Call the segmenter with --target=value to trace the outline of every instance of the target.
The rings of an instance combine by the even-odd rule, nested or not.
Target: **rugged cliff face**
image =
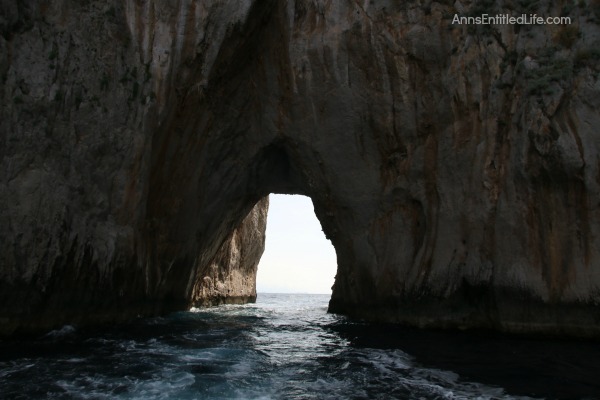
[[[185,93],[200,93],[198,74],[214,59],[227,32],[227,17],[235,21],[246,13],[232,4],[206,9],[200,5],[194,12],[178,6],[134,3],[3,1],[1,14],[0,63],[2,106],[0,121],[2,165],[0,199],[0,332],[34,331],[62,324],[111,321],[185,308],[197,302],[208,303],[226,295],[232,302],[256,297],[254,275],[263,248],[267,201],[262,201],[253,209],[258,197],[237,205],[223,203],[219,193],[227,188],[216,175],[209,183],[201,177],[210,169],[203,144],[207,137],[201,124],[212,118],[204,110],[187,109],[184,116]],[[188,10],[193,24],[185,28]],[[210,154],[211,163],[219,159],[220,154]],[[213,271],[215,264],[223,268],[217,275]],[[232,284],[223,292],[222,283]]]
[[[259,202],[237,228],[230,235],[209,264],[209,268],[202,270],[194,286],[191,299],[193,306],[206,306],[224,304],[255,302],[257,296],[256,287],[256,278],[258,263],[264,250],[268,202],[268,197]]]
[[[336,248],[339,266],[330,309],[355,316],[403,322],[421,326],[488,327],[502,330],[600,336],[600,231],[599,195],[600,183],[600,67],[600,4],[595,0],[555,2],[508,1],[492,2],[264,0],[258,1],[74,1],[22,2],[3,0],[0,24],[0,139],[0,305],[1,331],[38,329],[69,321],[99,321],[165,311],[225,298],[231,282],[245,288],[230,297],[252,297],[254,268],[262,250],[265,203],[260,203],[249,216],[250,225],[237,229],[258,201],[272,192],[310,195],[324,230]],[[452,26],[453,17],[499,12],[573,17],[573,25]]]

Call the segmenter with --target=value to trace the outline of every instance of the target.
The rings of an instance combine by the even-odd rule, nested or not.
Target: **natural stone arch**
[[[338,256],[338,273],[330,309],[356,316],[423,326],[482,327],[513,331],[598,335],[599,242],[597,198],[600,192],[598,154],[598,91],[590,60],[580,55],[576,64],[558,62],[553,91],[536,88],[544,72],[535,65],[558,61],[542,49],[557,37],[559,27],[539,26],[539,42],[518,29],[489,36],[451,25],[446,16],[456,12],[453,5],[440,2],[424,8],[409,2],[298,1],[116,1],[108,10],[105,2],[51,2],[41,5],[5,0],[0,42],[2,165],[0,180],[0,333],[46,329],[62,323],[97,323],[189,307],[197,280],[229,244],[254,205],[270,192],[297,193],[312,197],[317,215]],[[584,38],[594,37],[597,27],[589,23],[577,45],[591,46]],[[548,15],[561,13],[557,5],[549,5]]]

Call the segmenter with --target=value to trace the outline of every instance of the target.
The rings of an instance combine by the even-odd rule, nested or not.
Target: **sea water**
[[[52,398],[57,399],[425,399],[600,398],[600,350],[597,343],[522,339],[468,333],[421,331],[390,325],[376,325],[350,321],[343,317],[327,313],[328,295],[260,294],[255,304],[223,306],[191,310],[159,318],[140,319],[127,324],[91,331],[68,326],[33,340],[0,342],[0,399]]]

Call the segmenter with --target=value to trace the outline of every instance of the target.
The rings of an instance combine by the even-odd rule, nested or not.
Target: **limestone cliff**
[[[255,301],[257,296],[256,287],[256,278],[258,263],[264,250],[268,202],[268,198],[264,198],[254,207],[238,228],[234,229],[210,263],[208,268],[200,273],[196,280],[191,299],[194,306],[203,306],[238,303],[242,304]]]
[[[248,0],[192,1],[18,1],[0,0],[0,313],[2,332],[42,328],[72,320],[93,322],[182,308],[227,289],[221,285],[236,279],[225,271],[242,247],[262,246],[261,234],[254,246],[236,236],[235,230],[258,201],[271,193],[300,193],[311,197],[324,230],[336,248],[339,266],[330,309],[356,316],[403,322],[421,326],[486,327],[510,331],[600,336],[600,296],[600,134],[599,1],[403,1]],[[573,25],[537,25],[469,26],[452,24],[453,15],[521,13],[572,17]],[[241,270],[253,271],[254,257]]]

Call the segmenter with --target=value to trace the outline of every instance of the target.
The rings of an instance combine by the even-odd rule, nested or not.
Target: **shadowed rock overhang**
[[[0,46],[0,334],[34,332],[66,323],[101,323],[209,304],[254,300],[256,267],[263,249],[268,193],[303,194],[311,198],[324,231],[336,249],[339,266],[329,310],[356,317],[434,327],[498,329],[503,331],[598,337],[600,333],[599,213],[600,85],[599,80],[600,4],[593,0],[566,10],[548,2],[536,2],[538,15],[571,15],[573,25],[499,26],[452,26],[452,15],[525,12],[512,2],[475,3],[469,8],[458,2],[324,1],[66,1],[30,2],[1,0]]]

